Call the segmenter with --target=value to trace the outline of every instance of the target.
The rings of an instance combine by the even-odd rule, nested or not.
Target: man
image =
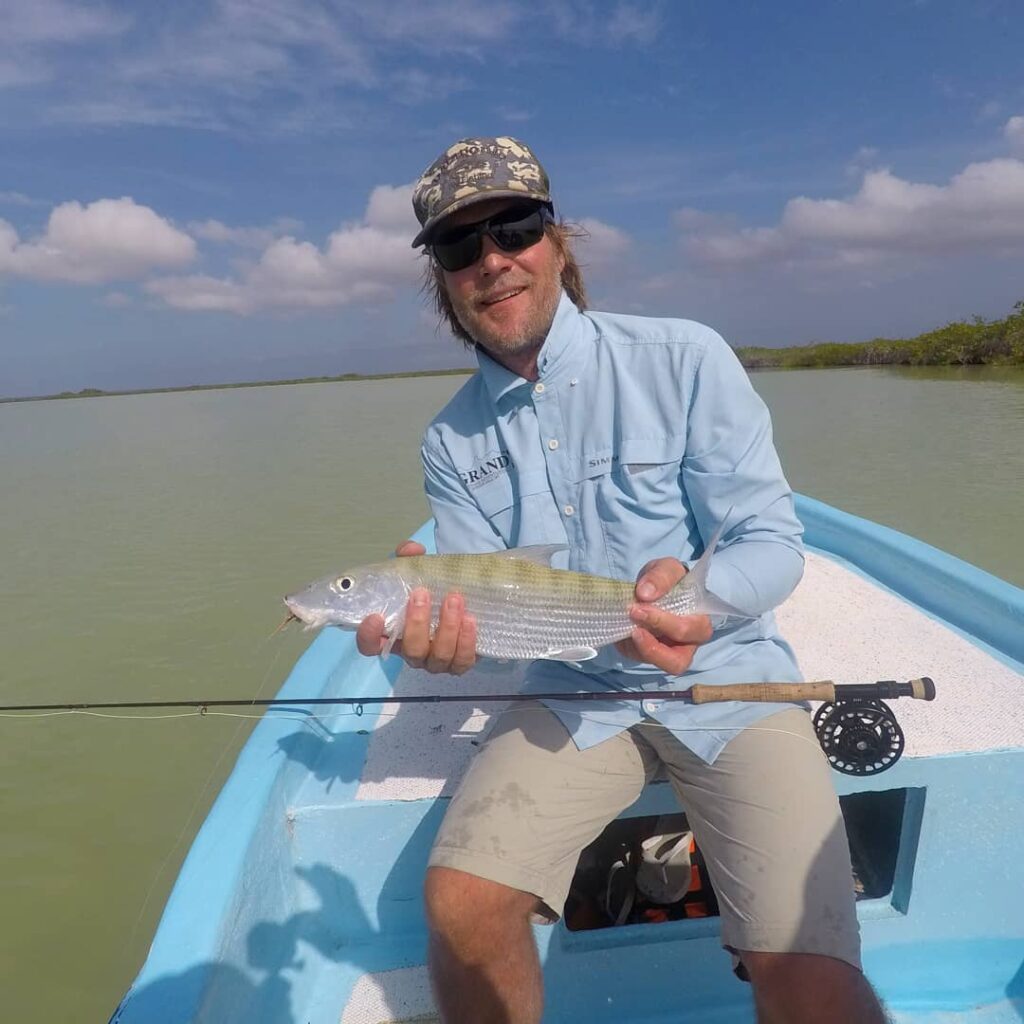
[[[438,1004],[445,1022],[532,1024],[540,1020],[543,990],[530,919],[557,920],[580,852],[634,799],[659,766],[668,772],[706,858],[721,910],[723,944],[753,987],[759,1022],[881,1024],[886,1017],[862,974],[848,848],[831,778],[805,710],[794,706],[726,703],[696,707],[656,699],[659,687],[691,684],[800,679],[792,651],[778,634],[771,611],[793,590],[802,573],[801,529],[772,443],[769,416],[728,346],[711,330],[695,322],[589,313],[567,227],[554,219],[547,175],[528,146],[509,137],[456,142],[421,177],[412,200],[422,229],[412,244],[427,247],[437,308],[459,338],[475,348],[480,368],[425,432],[423,461],[439,551],[479,552],[540,543],[564,543],[563,567],[637,581],[633,637],[579,665],[539,660],[529,670],[524,692],[608,689],[610,699],[581,713],[572,701],[521,701],[502,715],[453,798],[432,852],[425,893],[430,932],[430,967]],[[400,651],[408,664],[434,672],[464,672],[475,662],[475,624],[457,593],[446,595],[436,631],[431,636],[429,594],[412,592]],[[744,617],[672,616],[651,604],[675,585],[721,523],[725,526],[708,587]],[[378,654],[385,643],[383,619],[371,615],[356,636],[362,654]],[[650,691],[643,703],[613,700],[620,689]],[[421,553],[421,547],[406,541],[398,555]]]

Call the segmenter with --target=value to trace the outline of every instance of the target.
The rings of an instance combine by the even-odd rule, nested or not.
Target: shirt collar
[[[552,324],[538,359],[539,380],[547,385],[556,385],[573,375],[579,376],[589,360],[596,331],[590,320],[581,313],[563,289]],[[493,402],[497,403],[506,395],[518,388],[531,383],[494,360],[478,345],[476,351],[481,375]]]

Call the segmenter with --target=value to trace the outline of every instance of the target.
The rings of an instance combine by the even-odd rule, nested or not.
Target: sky
[[[0,0],[0,396],[469,366],[473,357],[435,322],[420,292],[425,259],[412,248],[411,184],[445,147],[462,137],[508,135],[528,142],[550,174],[557,211],[589,232],[578,248],[594,309],[701,320],[738,345],[784,345],[912,335],[958,318],[1005,316],[1024,295],[1024,11],[1018,0],[762,0],[651,2],[580,0],[179,0],[172,4],[133,0]]]

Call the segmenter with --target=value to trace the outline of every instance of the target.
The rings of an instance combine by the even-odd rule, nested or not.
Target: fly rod
[[[883,701],[905,697],[929,701],[935,699],[935,685],[929,677],[923,677],[904,682],[886,680],[862,684],[836,684],[830,680],[795,683],[743,683],[718,685],[696,684],[685,690],[618,691],[587,691],[563,693],[443,694],[342,697],[182,700],[175,701],[85,702],[0,706],[0,713],[33,712],[64,712],[136,709],[194,708],[201,714],[214,707],[295,708],[301,706],[347,705],[354,707],[356,716],[361,716],[366,706],[389,704],[416,704],[505,702],[523,698],[572,702],[665,700],[697,705],[729,701],[780,703],[808,701],[822,701],[812,723],[828,762],[839,772],[852,775],[871,775],[887,770],[898,761],[905,747],[905,737],[891,709]]]
[[[0,705],[0,712],[82,711],[87,710],[193,708],[200,710],[217,707],[269,707],[344,705],[355,706],[465,702],[504,702],[521,699],[573,701],[624,700],[628,701],[671,700],[696,705],[723,701],[774,702],[820,701],[832,704],[841,701],[886,700],[904,697],[931,700],[935,698],[935,685],[929,677],[923,677],[905,682],[886,680],[864,684],[836,684],[830,680],[794,683],[773,682],[714,685],[698,684],[684,690],[547,692],[488,694],[462,693],[458,694],[396,695],[356,697],[302,697],[296,698],[155,700],[151,701],[79,702],[15,705]]]

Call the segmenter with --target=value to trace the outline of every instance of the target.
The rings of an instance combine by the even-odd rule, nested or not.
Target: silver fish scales
[[[628,612],[634,601],[634,582],[551,568],[549,559],[564,547],[557,545],[540,545],[486,554],[423,555],[393,559],[315,581],[306,588],[284,599],[291,613],[311,628],[330,625],[353,629],[372,612],[384,615],[385,631],[392,642],[402,635],[407,601],[412,589],[425,586],[432,596],[432,628],[436,628],[444,594],[458,591],[477,624],[477,654],[500,659],[540,659],[583,661],[595,657],[598,648],[629,636],[634,627]],[[655,604],[675,614],[740,614],[705,589],[708,565],[719,535],[718,531],[697,563],[676,587]]]

